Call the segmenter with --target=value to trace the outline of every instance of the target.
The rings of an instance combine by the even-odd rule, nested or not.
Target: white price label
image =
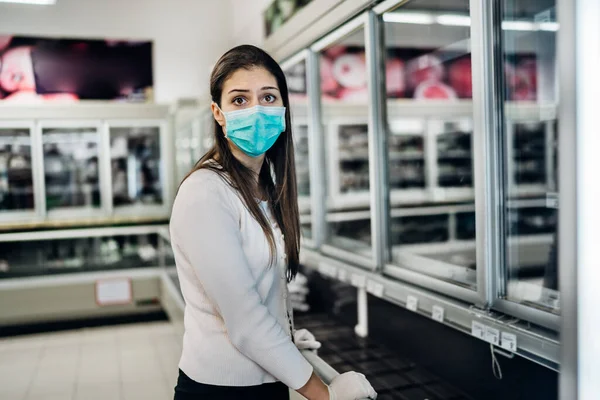
[[[322,262],[319,265],[318,269],[320,274],[324,276],[335,278],[337,278],[337,269],[336,267],[326,263]]]
[[[352,274],[351,279],[351,284],[354,286],[358,288],[364,288],[366,284],[366,278],[364,275]]]
[[[338,272],[336,267],[334,266],[329,266],[329,276],[335,279],[337,278]]]
[[[486,327],[485,334],[485,341],[494,345],[498,346],[500,343],[500,331],[497,329],[490,327]]]
[[[377,297],[382,298],[384,293],[384,287],[381,283],[373,281],[368,281],[367,284],[367,289],[366,287],[367,292]]]
[[[445,311],[443,307],[436,305],[437,306],[433,306],[432,313],[432,319],[441,323],[445,322],[444,321]]]
[[[408,296],[406,305],[407,309],[412,310],[410,311],[416,312],[418,309],[418,298],[414,296]]]
[[[544,107],[540,107],[539,110],[539,117],[540,121],[551,121],[556,119],[556,111],[554,107],[551,107],[548,106]]]
[[[472,321],[472,336],[476,337],[480,339],[485,340],[486,331],[485,326],[485,325],[480,322],[476,321]]]
[[[432,188],[431,194],[433,198],[433,201],[445,201],[446,199],[446,192],[444,189],[440,188],[434,188],[433,190]]]
[[[559,202],[558,193],[552,192],[550,192],[546,194],[546,206],[547,208],[558,209],[559,207]]]
[[[327,265],[323,263],[319,263],[318,268],[319,273],[322,275],[327,275]]]
[[[346,270],[342,269],[341,268],[338,272],[338,280],[342,282],[347,282],[348,280],[348,274]]]
[[[132,284],[130,278],[124,278],[120,279],[111,279],[96,281],[95,286],[95,290],[96,302],[98,306],[122,305],[129,304],[133,302]]]
[[[502,332],[501,337],[501,343],[500,345],[502,348],[512,352],[516,352],[517,350],[517,338],[515,334],[511,334],[506,332]]]

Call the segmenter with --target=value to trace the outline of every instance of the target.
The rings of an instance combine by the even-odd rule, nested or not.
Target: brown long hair
[[[259,66],[270,72],[276,79],[286,112],[285,116],[286,128],[271,148],[267,151],[259,176],[259,184],[266,194],[272,213],[284,236],[286,257],[288,265],[287,272],[288,281],[292,280],[298,272],[299,264],[300,231],[295,164],[288,89],[284,73],[276,61],[264,51],[252,45],[243,45],[231,49],[220,58],[212,71],[210,83],[211,100],[221,107],[221,99],[224,82],[239,69],[251,69]],[[253,172],[233,156],[221,126],[213,120],[214,130],[214,145],[197,163],[184,180],[199,169],[211,169],[217,173],[240,194],[247,209],[258,222],[266,236],[270,247],[272,265],[275,259],[276,249],[274,234],[270,224],[257,203],[252,185],[255,180]]]

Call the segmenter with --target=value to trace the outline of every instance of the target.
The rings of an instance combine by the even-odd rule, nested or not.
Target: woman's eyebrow
[[[247,89],[233,89],[228,92],[228,94],[235,92],[247,93],[251,91]],[[267,90],[275,90],[279,91],[280,90],[276,87],[272,86],[266,86],[261,88],[262,91]]]

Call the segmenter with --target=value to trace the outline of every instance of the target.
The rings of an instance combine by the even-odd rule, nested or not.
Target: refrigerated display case
[[[376,296],[393,298],[400,305],[414,304],[390,282],[407,285],[406,293],[428,304],[416,311],[430,317],[437,294],[457,299],[479,309],[489,309],[536,324],[548,352],[538,347],[534,352],[552,365],[558,360],[556,342],[560,296],[549,283],[557,278],[556,264],[558,197],[558,124],[559,109],[556,94],[554,38],[558,28],[554,20],[520,21],[513,15],[503,27],[505,58],[496,60],[480,24],[487,6],[455,2],[452,6],[417,0],[410,2],[387,0],[353,19],[348,8],[345,24],[309,27],[303,47],[294,38],[289,45],[274,48],[275,54],[290,55],[294,49],[306,48],[317,69],[307,79],[318,83],[309,90],[310,107],[316,107],[317,121],[309,120],[309,150],[317,151],[324,161],[313,189],[323,184],[324,194],[313,194],[312,212],[321,215],[323,222],[315,225],[321,239],[316,250],[303,248],[305,262],[327,277],[351,283]],[[507,69],[499,87],[490,72]],[[470,332],[472,320],[467,316],[465,328]],[[494,326],[510,330],[501,320]],[[539,7],[531,5],[524,13],[534,12]],[[423,289],[434,293],[429,300]],[[539,45],[547,39],[548,47]]]
[[[161,311],[160,277],[165,267],[174,265],[172,250],[168,240],[168,228],[165,224],[116,227],[101,227],[0,233],[0,326],[22,325],[66,320],[150,313]]]
[[[0,105],[0,230],[6,231],[39,227],[54,227],[86,224],[98,225],[136,223],[168,219],[172,199],[175,171],[172,139],[169,133],[171,117],[168,107],[148,105],[75,104],[68,106],[30,106]]]

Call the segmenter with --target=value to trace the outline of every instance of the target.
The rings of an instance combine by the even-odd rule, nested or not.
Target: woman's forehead
[[[255,68],[247,69],[241,68],[234,72],[224,83],[223,92],[226,93],[233,89],[252,90],[258,90],[265,86],[278,87],[276,78],[267,70],[261,67],[253,67]]]

